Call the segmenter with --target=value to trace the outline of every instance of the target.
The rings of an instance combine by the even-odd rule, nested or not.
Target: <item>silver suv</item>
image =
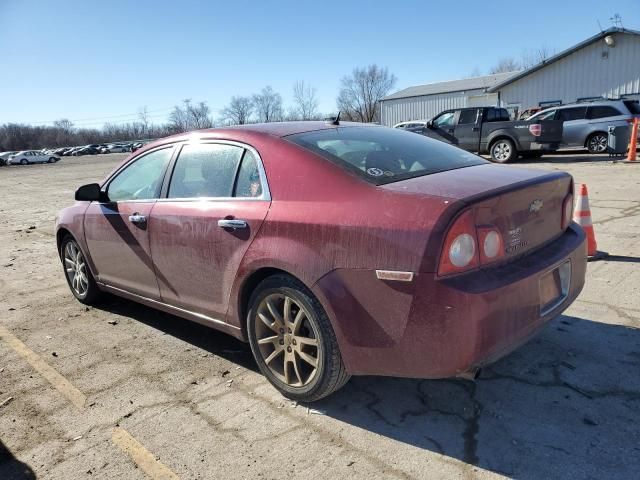
[[[604,100],[594,102],[565,105],[544,110],[530,117],[527,121],[544,120],[563,120],[563,137],[562,146],[581,147],[586,147],[590,153],[603,153],[607,150],[608,126],[616,126],[629,125],[635,116],[640,118],[640,106],[637,100]]]

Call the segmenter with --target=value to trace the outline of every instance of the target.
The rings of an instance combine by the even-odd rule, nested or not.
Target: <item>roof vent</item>
[[[615,47],[616,41],[615,43],[615,38],[611,35],[607,35],[604,39],[605,42],[608,47]]]

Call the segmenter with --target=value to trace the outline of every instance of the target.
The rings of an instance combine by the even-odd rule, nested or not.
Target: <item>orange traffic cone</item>
[[[597,243],[595,238],[588,198],[588,193],[586,184],[581,184],[577,197],[573,216],[573,220],[581,226],[585,232],[587,237],[587,253],[590,260],[601,258],[606,255],[606,253],[597,251]]]
[[[628,155],[625,163],[640,163],[636,161],[637,140],[639,124],[639,119],[636,117],[633,122],[631,130],[631,135]]]

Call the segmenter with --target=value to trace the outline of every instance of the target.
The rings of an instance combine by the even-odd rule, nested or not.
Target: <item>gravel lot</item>
[[[559,155],[514,165],[570,171],[578,182],[587,183],[599,248],[612,254],[608,260],[589,263],[586,289],[575,304],[522,349],[487,369],[476,383],[458,380],[428,381],[366,377],[354,378],[341,392],[308,408],[283,399],[257,371],[247,346],[220,333],[115,297],[98,308],[84,308],[69,293],[56,252],[53,231],[55,212],[71,203],[76,186],[102,178],[124,155],[117,154],[63,159],[58,164],[0,168],[0,478],[174,478],[427,478],[487,478],[505,475],[521,478],[637,478],[640,460],[640,166],[613,164],[605,157]]]

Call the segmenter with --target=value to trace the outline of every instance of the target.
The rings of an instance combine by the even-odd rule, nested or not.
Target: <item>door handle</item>
[[[473,127],[472,131],[475,132],[479,131],[480,130],[479,127]]]
[[[139,213],[135,213],[133,214],[128,217],[130,222],[136,224],[142,224],[146,223],[146,216],[138,214]]]
[[[219,219],[218,222],[218,226],[222,228],[229,228],[234,230],[247,228],[249,226],[245,220],[237,219]]]

